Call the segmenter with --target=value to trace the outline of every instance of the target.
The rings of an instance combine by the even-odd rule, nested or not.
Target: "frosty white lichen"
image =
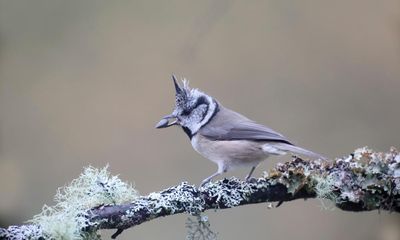
[[[68,185],[58,189],[57,193],[54,198],[56,203],[56,206],[44,206],[42,212],[34,217],[30,222],[40,226],[41,230],[50,238],[55,239],[71,239],[75,240],[86,239],[100,239],[95,231],[91,232],[86,231],[83,233],[83,229],[90,226],[90,224],[86,217],[87,211],[95,207],[103,205],[114,205],[134,200],[138,195],[137,191],[129,184],[123,182],[116,176],[111,176],[107,170],[108,166],[101,169],[90,167],[85,168],[82,174]]]
[[[32,225],[13,226],[9,226],[6,231],[6,229],[1,229],[0,227],[0,239],[25,240],[26,239],[34,240],[38,240],[41,236],[43,238],[42,239],[46,237],[39,226],[30,224]]]
[[[152,208],[156,211],[166,210],[172,213],[179,212],[182,208],[186,212],[193,215],[198,214],[203,211],[204,200],[198,195],[196,191],[196,187],[194,185],[190,185],[186,182],[184,182],[179,185],[175,187],[167,189],[159,193],[151,193],[148,197],[151,201],[154,206]]]
[[[222,184],[219,182],[212,183],[214,182],[207,183],[204,187],[208,189],[207,190],[211,198],[215,198],[215,203],[218,207],[218,205],[222,205],[229,208],[240,205],[240,203],[253,193],[257,188],[253,189],[249,186],[253,184],[248,184],[234,177],[229,178],[231,179],[226,179],[222,180]],[[258,187],[255,184],[254,187]]]

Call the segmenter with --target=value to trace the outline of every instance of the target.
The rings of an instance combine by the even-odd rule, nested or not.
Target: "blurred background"
[[[204,159],[193,150],[185,134],[178,128],[159,130],[153,129],[156,123],[173,109],[174,92],[170,77],[172,73],[190,79],[191,85],[212,95],[225,105],[281,132],[298,144],[332,158],[347,155],[356,148],[367,145],[376,150],[386,151],[392,146],[399,147],[400,87],[400,0],[280,1],[116,1],[0,0],[0,225],[20,224],[40,212],[43,204],[52,204],[56,190],[78,176],[84,166],[102,167],[109,163],[111,172],[134,184],[142,195],[185,181],[197,184],[216,170],[216,165]],[[325,210],[318,200],[299,200],[275,209],[267,209],[267,203],[208,213],[213,229],[219,233],[219,239],[363,239],[400,239],[400,215],[381,212],[350,213],[337,210]],[[186,214],[151,221],[124,232],[118,239],[184,239]],[[277,163],[288,158],[275,158],[265,162],[257,169],[256,176]],[[248,168],[224,176],[244,177]],[[107,237],[112,231],[103,231]]]

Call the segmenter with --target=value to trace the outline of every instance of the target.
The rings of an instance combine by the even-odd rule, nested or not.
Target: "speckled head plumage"
[[[205,126],[215,113],[218,109],[218,105],[216,101],[210,96],[204,93],[197,89],[189,87],[189,83],[186,79],[182,79],[182,83],[180,86],[175,76],[173,74],[172,79],[174,84],[175,90],[175,107],[172,114],[164,117],[162,121],[157,126],[158,128],[167,127],[174,125],[180,125],[188,136],[191,137],[198,132],[201,127]],[[177,120],[171,123],[168,123],[168,119],[170,119],[174,118]]]

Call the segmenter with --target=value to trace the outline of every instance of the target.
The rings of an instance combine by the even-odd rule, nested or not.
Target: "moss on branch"
[[[319,160],[309,161],[294,157],[292,161],[285,163],[280,163],[261,178],[255,179],[245,182],[233,177],[209,183],[202,188],[198,188],[185,182],[159,192],[152,193],[147,196],[138,196],[136,191],[129,185],[124,183],[114,176],[110,176],[105,170],[86,169],[82,175],[70,185],[60,191],[56,197],[57,205],[51,208],[45,207],[44,212],[35,217],[30,225],[12,226],[5,229],[0,229],[0,239],[97,239],[101,237],[95,233],[99,229],[118,229],[114,237],[121,233],[125,229],[132,227],[159,217],[182,213],[197,215],[209,209],[222,209],[263,202],[283,202],[306,198],[316,198],[329,199],[339,208],[346,211],[360,211],[383,210],[400,213],[400,153],[393,148],[388,152],[384,153],[374,152],[367,148],[360,148],[349,156],[329,162]]]

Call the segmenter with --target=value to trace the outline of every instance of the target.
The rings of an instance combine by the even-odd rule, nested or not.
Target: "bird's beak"
[[[164,116],[155,127],[156,128],[160,129],[161,128],[166,128],[174,125],[178,125],[179,124],[177,118],[176,120],[176,116],[173,114],[169,114],[171,115]],[[169,119],[175,119],[174,121],[170,122],[169,123]]]

